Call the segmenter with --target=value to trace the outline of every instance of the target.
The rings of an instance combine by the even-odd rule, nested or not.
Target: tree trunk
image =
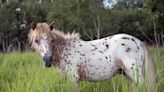
[[[161,32],[161,43],[163,47],[164,45],[164,34],[162,30]]]
[[[157,34],[157,39],[159,47],[161,46],[160,34]]]
[[[18,52],[21,52],[21,44],[22,43],[18,42]]]
[[[7,48],[7,53],[10,52],[11,52],[12,48],[13,45],[11,43]]]
[[[154,45],[157,43],[153,43],[155,42],[150,38],[142,31],[141,30],[142,35],[150,42]]]
[[[97,39],[100,39],[100,18],[98,13],[95,19],[94,17],[93,23],[94,21],[94,25],[97,35]]]
[[[159,46],[157,36],[156,27],[155,20],[153,20],[154,30],[154,35],[156,44],[157,50],[158,55],[160,55]]]
[[[2,40],[2,47],[4,54],[6,51],[5,40]]]
[[[81,21],[82,26],[81,26],[83,34],[86,36],[88,36],[86,37],[90,39],[88,40],[93,40],[93,35],[91,33],[91,35],[85,31],[85,24],[82,22]]]

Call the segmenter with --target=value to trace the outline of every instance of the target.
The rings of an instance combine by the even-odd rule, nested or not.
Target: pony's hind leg
[[[142,67],[139,67],[136,63],[136,66],[134,62],[134,65],[130,66],[132,67],[127,67],[127,69],[125,71],[127,77],[133,81],[139,86],[142,86],[144,81],[144,74],[142,73],[143,71]]]
[[[127,78],[130,83],[132,79],[132,81],[133,81],[138,85],[142,85],[144,80],[143,67],[142,68],[143,64],[141,63],[137,63],[136,60],[131,59],[127,59],[123,58],[125,59],[123,60],[118,61],[122,63],[121,66],[121,68],[124,70],[125,74],[125,75]]]

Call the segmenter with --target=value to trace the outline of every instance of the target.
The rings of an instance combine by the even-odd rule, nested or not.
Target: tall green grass
[[[54,67],[47,69],[44,65],[42,60],[37,54],[33,53],[25,52],[27,53],[18,53],[0,54],[0,92],[73,92],[74,90],[74,84],[72,83],[70,79],[57,73],[57,72]],[[80,91],[83,92],[129,92],[130,89],[130,92],[145,92],[146,89],[145,86],[141,87],[137,87],[134,83],[129,88],[128,83],[128,82],[125,77],[121,75],[118,75],[114,77],[113,78],[106,81],[98,82],[90,82],[84,81],[80,82]],[[158,82],[155,88],[152,92],[164,92],[164,48],[160,48],[161,54],[162,55],[158,56],[157,53],[156,49],[152,49],[155,62]]]

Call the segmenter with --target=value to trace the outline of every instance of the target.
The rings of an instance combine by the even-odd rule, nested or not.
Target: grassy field
[[[45,68],[43,63],[40,57],[34,53],[30,53],[25,52],[27,53],[18,53],[0,54],[0,92],[73,92],[74,86],[73,88],[73,83],[66,77],[60,75],[56,72],[54,67],[53,67],[49,69]],[[82,81],[80,84],[80,91],[83,92],[128,92],[128,83],[126,79],[121,75],[118,75],[109,80],[101,82],[90,82]],[[161,55],[159,56],[158,57],[156,49],[152,49],[156,67],[157,75],[158,82],[155,88],[152,92],[164,92],[164,48],[160,48]],[[145,88],[144,86],[139,88],[132,84],[130,92],[145,92]]]

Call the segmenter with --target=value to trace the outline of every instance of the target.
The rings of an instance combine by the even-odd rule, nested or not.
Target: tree
[[[30,26],[32,22],[47,22],[49,23],[53,21],[55,22],[55,28],[65,32],[71,32],[75,31],[81,34],[81,38],[84,40],[90,40],[97,39],[111,35],[119,33],[127,33],[135,36],[151,44],[158,43],[155,45],[160,45],[164,44],[164,25],[163,27],[164,21],[164,7],[163,0],[144,0],[146,1],[140,0],[115,0],[118,2],[109,8],[104,7],[103,0],[3,0],[0,5],[0,50],[4,52],[11,51],[14,49],[20,51],[24,50],[29,47],[27,40],[27,33],[29,32]],[[112,0],[108,0],[109,2]]]
[[[164,21],[163,23],[164,19],[164,1],[162,0],[145,0],[145,5],[146,3],[147,10],[149,10],[150,14],[151,17],[149,21],[151,21],[153,25],[154,35],[155,40],[156,44],[156,46],[158,49],[159,47],[160,42],[163,46],[164,42],[163,43],[164,35],[163,37],[164,33],[164,25],[163,27]],[[160,55],[159,49],[158,50],[158,55]]]
[[[67,0],[58,0],[60,1],[55,1],[52,6],[51,10],[52,10],[48,15],[48,20],[50,21],[54,20],[59,28],[64,31],[74,31],[74,30],[81,33],[83,38],[87,40],[86,38],[92,39],[96,38],[100,38],[101,22],[101,17],[100,19],[101,13],[101,12],[104,8],[102,4],[102,0]]]
[[[44,8],[41,4],[31,2],[34,0],[29,1],[25,0],[21,0],[19,1],[10,1],[3,3],[3,5],[4,6],[0,7],[0,13],[1,13],[0,17],[0,21],[4,21],[0,23],[0,40],[1,38],[0,44],[0,48],[3,52],[7,52],[15,49],[18,51],[21,51],[28,47],[27,40],[27,34],[30,28],[31,21],[32,22],[45,22],[46,20],[46,16],[48,11],[45,10],[45,6]]]

